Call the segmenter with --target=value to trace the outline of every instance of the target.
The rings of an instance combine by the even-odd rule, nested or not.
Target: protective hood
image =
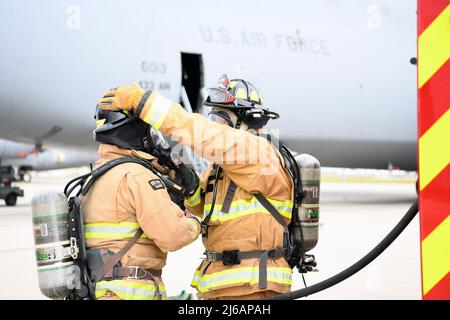
[[[149,152],[144,145],[144,139],[147,135],[149,125],[140,119],[138,118],[133,119],[127,118],[118,125],[118,124],[111,125],[106,123],[98,127],[94,132],[94,139],[99,142],[109,144],[115,145],[123,149],[133,149],[145,152]]]

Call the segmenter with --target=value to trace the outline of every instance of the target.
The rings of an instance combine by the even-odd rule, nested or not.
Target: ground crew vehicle
[[[16,181],[14,174],[13,167],[0,167],[0,199],[4,200],[7,206],[15,206],[17,202],[17,197],[24,197],[24,191],[18,187],[12,186],[12,182]]]

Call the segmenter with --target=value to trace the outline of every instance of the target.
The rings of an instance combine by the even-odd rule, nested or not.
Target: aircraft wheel
[[[5,202],[7,206],[15,206],[17,202],[17,196],[14,194],[10,194],[6,197]]]
[[[25,182],[31,182],[32,178],[30,173],[24,173],[22,176],[22,180]]]

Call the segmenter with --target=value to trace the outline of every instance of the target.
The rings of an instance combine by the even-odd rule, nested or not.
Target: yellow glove
[[[98,107],[105,110],[117,111],[122,110],[127,111],[131,111],[135,112],[141,99],[145,92],[139,85],[138,83],[134,83],[130,86],[122,86],[109,90],[98,102]]]

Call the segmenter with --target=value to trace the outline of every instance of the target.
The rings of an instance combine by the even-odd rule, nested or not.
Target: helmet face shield
[[[211,88],[207,89],[207,101],[211,103],[227,104],[231,103],[235,100],[234,99],[233,95],[226,90],[219,88]]]
[[[113,111],[103,110],[97,106],[94,118],[95,118],[96,122],[96,128],[97,126],[96,132],[101,132],[110,130],[122,125],[127,122],[131,120],[125,113],[118,111]]]

